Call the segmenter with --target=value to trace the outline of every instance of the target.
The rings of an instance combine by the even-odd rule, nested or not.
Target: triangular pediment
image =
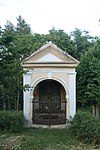
[[[38,50],[24,60],[22,64],[23,68],[25,65],[26,64],[32,64],[30,65],[35,64],[43,63],[46,64],[44,63],[48,64],[53,63],[51,64],[55,63],[53,64],[57,63],[56,64],[58,63],[61,64],[59,63],[63,64],[61,63],[69,64],[73,64],[78,65],[79,62],[77,60],[67,53],[66,53],[62,50],[59,48],[54,44],[50,42],[44,45]]]

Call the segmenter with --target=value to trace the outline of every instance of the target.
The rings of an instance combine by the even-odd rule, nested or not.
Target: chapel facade
[[[24,92],[23,110],[24,116],[27,121],[27,125],[30,127],[37,127],[41,126],[45,127],[62,126],[66,126],[71,117],[73,118],[76,112],[76,72],[75,70],[79,63],[77,60],[67,53],[66,53],[51,42],[48,42],[48,43],[44,45],[38,50],[24,60],[21,65],[26,72],[23,76],[23,83],[26,88]]]

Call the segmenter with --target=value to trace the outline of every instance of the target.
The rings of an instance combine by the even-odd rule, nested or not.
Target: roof
[[[77,66],[79,63],[80,62],[73,57],[59,48],[54,44],[51,41],[49,42],[48,43],[44,45],[39,49],[35,52],[30,55],[30,56],[23,60],[23,62],[21,64],[22,67],[25,68],[30,68],[30,67],[32,68],[40,66],[41,67],[46,67],[44,66],[50,67],[57,66],[62,67],[60,66],[65,67],[77,67]]]

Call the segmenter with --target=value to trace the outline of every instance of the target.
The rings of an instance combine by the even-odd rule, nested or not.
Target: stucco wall
[[[67,69],[63,69],[63,70],[58,68],[54,69],[55,68],[50,69],[40,69],[30,70],[25,74],[23,76],[24,82],[23,80],[24,84],[28,84],[34,88],[28,91],[24,92],[24,115],[26,119],[27,121],[28,119],[29,126],[32,126],[32,113],[33,109],[32,104],[33,106],[32,102],[33,98],[33,91],[36,85],[41,81],[47,79],[51,79],[56,80],[62,84],[64,86],[65,86],[67,104],[66,107],[67,107],[66,112],[67,110],[66,115],[67,119],[69,119],[69,118],[74,116],[76,112],[76,75],[75,70],[74,68],[70,69],[69,68]]]

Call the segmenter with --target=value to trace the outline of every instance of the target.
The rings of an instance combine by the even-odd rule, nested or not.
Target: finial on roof
[[[50,46],[52,43],[50,40],[49,42]]]

